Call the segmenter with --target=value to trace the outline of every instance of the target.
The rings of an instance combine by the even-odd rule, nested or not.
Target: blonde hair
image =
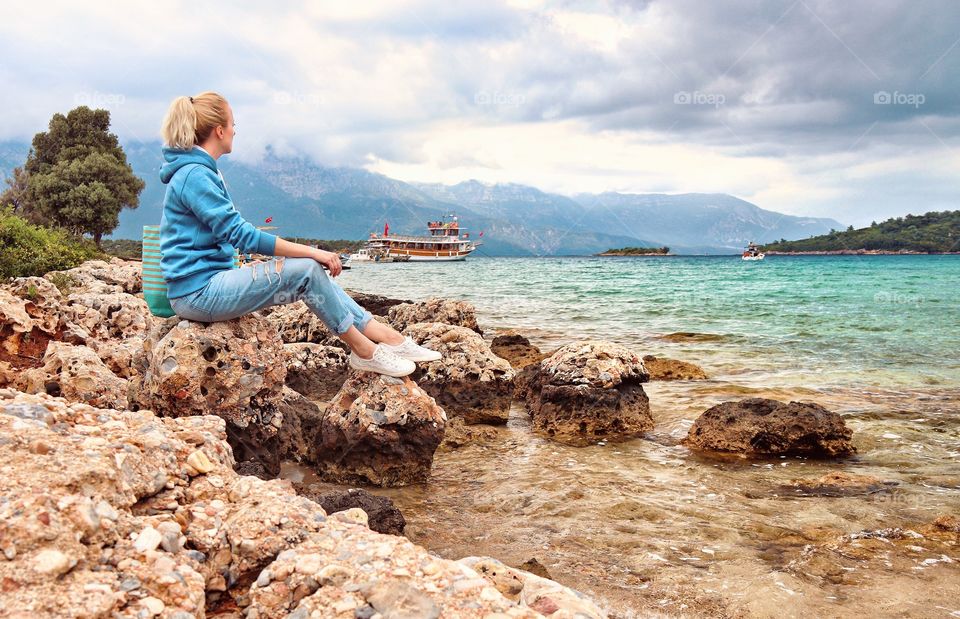
[[[177,97],[170,105],[163,121],[161,132],[165,146],[186,150],[205,141],[217,126],[226,126],[228,122],[227,109],[227,101],[217,93],[208,91],[192,97],[184,96]]]

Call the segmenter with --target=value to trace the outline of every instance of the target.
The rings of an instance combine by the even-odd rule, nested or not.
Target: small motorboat
[[[742,260],[747,261],[759,261],[764,259],[765,255],[755,243],[751,242],[742,254]]]

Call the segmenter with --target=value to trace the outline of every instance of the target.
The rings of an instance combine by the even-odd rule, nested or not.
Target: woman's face
[[[222,131],[222,135],[217,136],[220,138],[223,154],[232,153],[232,145],[235,132],[234,116],[233,115],[232,109],[229,104],[226,105],[227,119],[227,127],[218,128],[218,134]]]

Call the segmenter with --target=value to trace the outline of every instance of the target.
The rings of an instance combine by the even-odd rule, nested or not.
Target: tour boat
[[[443,220],[429,221],[427,225],[429,236],[396,235],[389,232],[389,225],[385,225],[383,234],[372,233],[365,247],[352,254],[351,258],[354,262],[437,261],[458,261],[463,260],[483,243],[469,239],[471,235],[460,228],[457,216],[451,214]]]
[[[757,261],[765,259],[765,255],[755,243],[751,242],[743,253],[742,256],[742,260],[747,261]]]

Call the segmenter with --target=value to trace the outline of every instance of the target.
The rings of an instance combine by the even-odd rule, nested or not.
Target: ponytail
[[[194,97],[182,96],[178,97],[171,103],[163,122],[161,132],[165,145],[172,148],[188,150],[205,141],[217,126],[226,126],[228,121],[227,112],[227,101],[220,95],[214,92],[205,92]]]

